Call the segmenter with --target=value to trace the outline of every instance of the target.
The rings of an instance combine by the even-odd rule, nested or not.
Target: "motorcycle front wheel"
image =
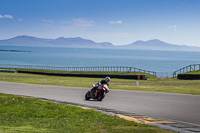
[[[85,100],[88,100],[92,97],[88,96],[90,95],[90,91],[88,91],[85,95]]]

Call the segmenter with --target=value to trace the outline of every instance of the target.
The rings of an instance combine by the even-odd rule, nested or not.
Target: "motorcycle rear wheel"
[[[102,101],[105,96],[103,91],[99,93],[97,97],[97,101]]]

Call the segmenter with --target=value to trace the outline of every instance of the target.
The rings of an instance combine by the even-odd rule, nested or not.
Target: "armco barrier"
[[[89,77],[102,78],[106,78],[104,77],[108,76],[112,78],[127,79],[134,79],[143,80],[147,80],[147,75],[145,74],[138,74],[140,75],[136,74],[91,74],[75,73],[54,73],[44,72],[28,71],[19,70],[18,73],[24,73],[39,74],[45,75],[60,76],[67,76],[82,77]]]
[[[177,76],[178,79],[187,80],[200,80],[200,74],[178,74],[178,78]]]

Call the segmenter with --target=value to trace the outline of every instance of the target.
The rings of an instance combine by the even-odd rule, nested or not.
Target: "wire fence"
[[[174,75],[170,72],[156,72],[156,77],[163,78],[172,78],[173,76]]]
[[[91,67],[64,67],[50,66],[46,66],[28,65],[20,65],[4,64],[0,64],[0,68],[14,68],[29,69],[27,70],[34,69],[50,70],[67,71],[97,71],[110,72],[141,72],[150,74],[160,78],[170,78],[175,77],[179,74],[182,73],[186,73],[192,71],[200,70],[200,64],[195,64],[184,67],[178,70],[173,72],[174,73],[166,72],[157,72],[145,70],[133,67],[121,66],[113,66]]]
[[[0,68],[14,68],[29,69],[29,70],[31,69],[35,69],[50,70],[67,71],[95,71],[112,72],[141,72],[150,74],[155,76],[157,75],[156,72],[152,71],[149,71],[136,68],[132,67],[118,66],[111,66],[95,67],[64,67],[48,66],[44,66],[28,65],[18,65],[4,64],[0,64]]]

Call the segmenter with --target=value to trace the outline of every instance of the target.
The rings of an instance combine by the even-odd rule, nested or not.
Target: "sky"
[[[92,40],[96,42],[109,42],[115,45],[123,45],[132,43],[138,40],[147,41],[153,39],[158,39],[165,42],[179,45],[200,46],[200,0],[0,0],[0,40],[6,39],[21,35],[25,35],[43,38],[49,38],[54,39],[60,37],[79,37]]]

